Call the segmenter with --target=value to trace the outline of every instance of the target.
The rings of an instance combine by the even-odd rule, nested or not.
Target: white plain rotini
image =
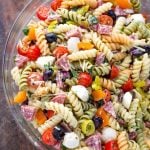
[[[109,117],[109,126],[114,129],[116,130],[120,130],[120,126],[116,119],[114,117],[110,116]]]
[[[56,84],[57,83],[52,83],[51,81],[47,81],[45,84],[45,86],[49,88],[50,92],[54,94],[61,93],[62,92],[61,89],[58,88]]]
[[[37,44],[39,47],[41,51],[42,56],[43,55],[47,55],[51,54],[51,52],[48,45],[47,41],[45,37],[45,34],[43,30],[39,28],[38,27],[35,31],[36,38],[37,40]]]
[[[129,146],[128,150],[140,150],[140,147],[139,146],[135,141],[131,140],[128,142]]]
[[[130,70],[126,69],[127,70],[123,70],[122,73],[121,71],[118,77],[114,80],[115,84],[116,87],[119,88],[129,79],[131,72]]]
[[[81,51],[75,52],[69,55],[68,56],[69,61],[72,61],[70,62],[74,61],[87,59],[91,58],[95,58],[97,53],[97,50],[95,49],[90,49],[92,50]]]
[[[119,69],[122,71],[128,68],[129,68],[130,64],[132,61],[131,56],[127,56],[122,62],[119,66]]]
[[[51,102],[46,102],[44,103],[45,105],[46,110],[52,110],[59,114],[63,114],[63,118],[71,127],[76,128],[77,127],[77,123],[78,123],[72,112],[66,107],[62,104]]]
[[[63,118],[62,115],[63,114],[58,114],[52,117],[48,120],[43,123],[45,124],[42,124],[42,125],[38,127],[38,131],[42,134],[49,128],[55,127],[57,124],[61,122]]]
[[[115,25],[113,29],[113,33],[121,33],[123,29],[126,22],[126,18],[124,17],[119,17],[117,20]]]
[[[75,25],[69,24],[59,24],[61,25],[57,25],[55,29],[52,31],[55,33],[65,33],[69,31],[75,29],[76,29],[80,28]]]
[[[82,105],[77,96],[71,91],[70,91],[67,96],[68,100],[68,101],[72,106],[74,113],[77,117],[79,117],[83,115],[83,110]]]
[[[106,12],[111,9],[112,5],[112,3],[108,2],[109,3],[105,3],[101,6],[100,6],[94,10],[93,15],[97,17],[98,17],[102,14]]]
[[[112,57],[113,59],[113,54],[107,45],[101,41],[101,38],[97,33],[93,32],[95,33],[91,32],[90,35],[91,33],[91,39],[93,43],[98,50],[98,51],[102,51],[108,60],[109,61],[111,61]]]
[[[123,118],[126,122],[130,122],[129,121],[132,117],[130,113],[125,109],[123,105],[116,101],[114,101],[113,104],[114,108],[116,113],[121,116],[122,120]]]

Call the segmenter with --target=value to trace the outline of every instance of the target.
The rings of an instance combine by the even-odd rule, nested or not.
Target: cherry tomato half
[[[18,45],[17,43],[17,50],[20,55],[26,56],[27,52],[27,47],[22,41],[19,41]]]
[[[129,79],[122,87],[122,88],[124,92],[131,91],[133,88],[133,83],[131,79]]]
[[[43,78],[41,74],[37,72],[33,72],[29,74],[27,81],[28,85],[32,88],[36,88],[43,83]]]
[[[50,8],[46,6],[40,6],[37,11],[36,13],[38,18],[41,20],[46,20],[48,17],[48,15]]]
[[[110,79],[114,79],[114,78],[118,77],[119,73],[119,71],[118,67],[117,67],[113,65],[111,69],[110,78]]]
[[[101,15],[99,18],[100,23],[104,25],[108,25],[112,26],[113,24],[113,20],[110,16],[106,15]]]
[[[56,58],[59,58],[63,55],[67,53],[68,55],[69,52],[67,48],[62,46],[58,46],[60,47],[55,48],[54,53],[53,53]]]
[[[62,0],[53,0],[51,3],[51,7],[55,12],[61,5]]]
[[[45,144],[53,146],[54,145],[58,142],[57,141],[53,136],[53,128],[50,128],[48,129],[43,133],[42,138],[43,143],[45,143]]]
[[[117,141],[113,140],[110,141],[105,144],[105,150],[119,150],[118,146]]]
[[[92,83],[92,77],[89,73],[83,72],[79,74],[78,79],[78,84],[81,85],[85,86],[86,87],[90,86]]]
[[[39,47],[35,45],[31,45],[33,46],[30,46],[27,50],[26,56],[31,60],[35,60],[41,55]]]

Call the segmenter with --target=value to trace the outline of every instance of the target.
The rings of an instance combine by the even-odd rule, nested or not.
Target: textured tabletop
[[[4,95],[2,84],[2,78],[1,65],[0,67],[0,78],[1,82],[0,87],[0,135],[1,139],[0,140],[0,149],[3,150],[34,150],[34,148],[28,140],[23,134],[13,119],[13,118],[7,106]],[[28,0],[0,0],[0,64],[2,64],[2,51],[4,48],[4,44],[6,40],[6,38],[13,22],[16,17],[21,9],[23,8],[25,4]]]

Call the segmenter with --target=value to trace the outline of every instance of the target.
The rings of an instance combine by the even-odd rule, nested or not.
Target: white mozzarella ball
[[[83,86],[81,85],[75,85],[77,86],[72,86],[71,90],[78,96],[76,97],[79,97],[82,101],[87,102],[89,98],[89,93],[87,89]]]
[[[106,128],[103,128],[102,133],[102,139],[105,143],[111,140],[115,140],[117,137],[117,131],[112,128],[108,127],[104,127]]]
[[[122,104],[123,104],[125,108],[129,109],[129,107],[130,107],[133,96],[132,95],[130,92],[126,92],[123,97]]]
[[[67,42],[67,46],[68,50],[72,53],[78,51],[79,51],[78,44],[80,41],[81,40],[77,37],[71,37]]]
[[[77,134],[73,132],[69,132],[71,133],[66,133],[64,137],[63,144],[64,146],[70,149],[73,149],[78,147],[80,143],[80,140]]]
[[[145,19],[142,14],[134,14],[132,15],[131,15],[130,19],[135,21],[145,23]]]
[[[44,65],[48,65],[49,63],[51,66],[54,62],[55,61],[55,57],[51,56],[41,56],[43,57],[39,57],[36,61],[37,66],[42,69],[44,69]]]

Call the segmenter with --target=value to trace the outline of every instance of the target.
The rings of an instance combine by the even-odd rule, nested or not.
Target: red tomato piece
[[[20,55],[26,56],[27,52],[27,46],[25,46],[25,45],[22,41],[19,41],[18,45],[17,43],[17,50]]]
[[[131,91],[133,88],[133,83],[131,79],[129,79],[122,87],[122,88],[124,92]]]
[[[116,140],[112,140],[108,142],[105,144],[105,150],[119,150],[118,145]]]
[[[61,5],[62,0],[53,0],[51,3],[51,7],[55,12]]]
[[[92,83],[92,77],[89,73],[85,72],[83,72],[79,74],[78,79],[78,84],[81,85],[85,86],[86,87],[90,86]]]
[[[111,94],[109,90],[105,89],[104,91],[106,95],[105,100],[106,102],[110,101],[111,97]]]
[[[39,47],[35,45],[31,45],[33,46],[30,46],[27,50],[26,56],[31,60],[35,60],[41,55]]]
[[[56,58],[59,58],[63,55],[67,53],[68,55],[69,53],[69,52],[67,48],[62,46],[58,46],[60,47],[55,48],[54,53],[53,53]]]
[[[99,18],[100,23],[104,25],[108,25],[113,26],[113,20],[110,16],[106,15],[101,15]]]
[[[114,79],[114,78],[118,77],[119,73],[119,71],[118,67],[117,67],[113,65],[111,69],[110,78],[110,79]]]
[[[44,82],[43,79],[42,75],[40,73],[36,72],[33,72],[29,74],[27,81],[28,85],[33,88],[36,88]]]
[[[51,110],[48,110],[48,112],[46,114],[48,118],[48,119],[54,116],[55,112]]]
[[[50,128],[48,129],[43,133],[42,138],[43,143],[49,145],[53,146],[54,145],[58,142],[57,141],[53,136],[53,128]]]
[[[37,11],[36,13],[38,18],[41,20],[46,20],[48,17],[48,13],[49,15],[50,8],[46,6],[40,6]]]

